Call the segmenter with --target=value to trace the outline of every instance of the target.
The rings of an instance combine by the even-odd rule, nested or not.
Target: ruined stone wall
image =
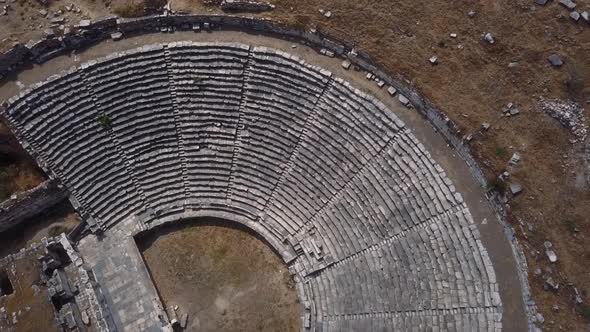
[[[0,233],[18,225],[27,219],[32,217],[64,200],[67,195],[65,190],[54,181],[48,180],[33,189],[17,194],[15,198],[8,199],[0,204]]]
[[[112,33],[120,32],[124,35],[135,35],[159,31],[163,27],[179,30],[191,30],[196,25],[217,30],[234,30],[271,35],[279,38],[295,40],[315,48],[331,50],[336,56],[346,57],[354,65],[365,71],[371,72],[387,84],[396,88],[398,92],[408,98],[412,106],[427,119],[467,163],[474,177],[486,188],[487,182],[483,172],[473,156],[468,145],[464,144],[462,133],[454,123],[443,113],[436,109],[432,103],[424,98],[402,78],[390,76],[373,62],[370,57],[362,52],[352,52],[352,44],[320,32],[315,33],[302,31],[277,23],[267,19],[226,15],[163,15],[129,19],[118,19],[111,17],[85,23],[73,29],[71,33],[57,39],[49,38],[36,42],[30,42],[26,46],[19,44],[4,54],[0,54],[0,79],[11,74],[24,64],[30,62],[40,63],[73,50],[79,50],[110,37]],[[519,276],[531,330],[535,329],[531,322],[537,309],[531,299],[528,281],[526,260],[512,229],[507,222],[504,206],[495,193],[487,193],[487,198],[494,208],[510,242],[520,271]]]

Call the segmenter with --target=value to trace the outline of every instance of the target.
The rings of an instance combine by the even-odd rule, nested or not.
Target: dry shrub
[[[590,95],[590,85],[587,84],[590,79],[590,68],[574,60],[570,60],[567,64],[566,68],[567,72],[567,79],[565,82],[568,92],[570,96],[573,100],[583,101],[585,96]]]
[[[129,1],[116,1],[113,5],[113,12],[117,15],[121,17],[128,17],[126,18],[144,16],[157,13],[162,11],[162,7],[166,5],[166,0],[133,0]]]

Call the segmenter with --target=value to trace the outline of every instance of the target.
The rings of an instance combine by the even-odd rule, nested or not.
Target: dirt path
[[[180,319],[183,314],[188,313],[188,331],[298,331],[300,327],[300,317],[301,311],[293,281],[286,266],[276,254],[264,243],[245,230],[227,227],[227,225],[206,221],[186,227],[167,227],[150,234],[138,241],[139,247],[169,315],[177,315]]]

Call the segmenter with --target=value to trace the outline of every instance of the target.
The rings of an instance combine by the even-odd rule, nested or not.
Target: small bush
[[[590,321],[590,305],[584,303],[579,305],[578,305],[576,309],[579,314],[584,318],[589,321]]]
[[[507,189],[507,185],[506,182],[496,177],[490,179],[489,180],[488,178],[486,190],[489,191],[496,191],[500,193],[505,193]]]
[[[577,227],[576,222],[570,219],[565,219],[564,222],[569,232],[574,233],[577,231]]]
[[[495,155],[498,157],[505,157],[507,154],[507,150],[505,148],[501,147],[496,147],[495,151]]]
[[[112,121],[108,115],[103,113],[98,117],[98,121],[101,126],[105,129],[109,129],[111,127],[112,123]]]

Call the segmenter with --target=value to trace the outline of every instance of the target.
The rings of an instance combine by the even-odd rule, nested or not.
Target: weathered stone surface
[[[576,8],[576,3],[570,0],[560,0],[559,3],[563,6],[570,10],[572,10]]]
[[[548,61],[550,62],[552,66],[556,67],[560,67],[563,65],[563,61],[559,55],[557,54],[553,54],[548,57]]]
[[[521,193],[522,191],[523,190],[521,185],[517,183],[511,183],[510,186],[510,190],[512,195],[515,196]]]
[[[408,106],[409,104],[409,99],[403,95],[402,94],[398,94],[398,99],[401,104],[405,106]]]
[[[579,21],[580,17],[580,13],[579,13],[576,11],[572,11],[569,16],[575,21]]]

